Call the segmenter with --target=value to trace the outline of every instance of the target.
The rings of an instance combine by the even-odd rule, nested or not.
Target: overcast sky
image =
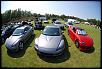
[[[89,18],[93,18],[101,20],[101,2],[99,1],[1,1],[1,13],[3,13],[7,10],[11,10],[9,9],[13,10],[16,9],[21,8],[21,10],[25,10],[30,11],[33,13],[43,14],[44,15],[45,13],[52,14],[62,15],[62,14],[74,16],[85,19]]]

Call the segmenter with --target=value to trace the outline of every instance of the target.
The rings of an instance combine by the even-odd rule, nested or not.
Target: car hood
[[[39,38],[39,39],[38,43],[39,41],[38,45],[39,47],[48,48],[57,48],[61,40],[61,36],[50,36],[41,34]]]
[[[21,35],[19,36],[13,36],[11,35],[10,37],[6,39],[6,46],[10,46],[15,42],[21,37]]]
[[[93,43],[93,39],[91,38],[87,35],[85,36],[79,35],[80,39],[82,42],[86,42],[87,45],[92,45]]]

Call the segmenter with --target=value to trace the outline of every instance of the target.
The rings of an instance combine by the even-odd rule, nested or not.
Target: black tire
[[[79,41],[77,39],[75,42],[76,47],[79,48]]]
[[[21,51],[24,47],[24,44],[21,40],[19,43],[19,48]]]

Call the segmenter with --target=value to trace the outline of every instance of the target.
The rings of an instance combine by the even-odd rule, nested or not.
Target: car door
[[[75,33],[75,32],[72,26],[69,30],[69,35],[74,42],[75,40],[75,36],[76,38]]]
[[[27,26],[24,30],[24,41],[28,41],[27,40],[29,36],[29,28]]]

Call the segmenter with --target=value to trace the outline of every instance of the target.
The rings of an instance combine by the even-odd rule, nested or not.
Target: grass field
[[[87,32],[92,39],[93,37],[94,43],[94,49],[93,47],[92,51],[86,53],[84,52],[78,51],[80,50],[76,48],[74,43],[72,41],[68,35],[67,30],[67,28],[65,28],[64,33],[63,33],[65,37],[66,46],[66,50],[63,55],[56,57],[45,57],[37,55],[37,54],[34,48],[34,42],[35,38],[39,37],[40,33],[41,35],[41,30],[34,30],[35,36],[33,36],[29,39],[25,45],[26,46],[24,50],[19,52],[15,54],[12,54],[8,52],[4,44],[1,47],[1,65],[2,67],[19,68],[27,68],[25,67],[32,68],[94,68],[94,67],[96,68],[102,66],[100,65],[101,59],[101,31],[98,29],[92,27],[88,25],[82,24],[79,24],[75,25],[83,28],[87,31]],[[44,24],[45,26],[48,24]],[[62,21],[63,23],[65,22],[63,21]],[[49,22],[51,22],[50,20]]]

